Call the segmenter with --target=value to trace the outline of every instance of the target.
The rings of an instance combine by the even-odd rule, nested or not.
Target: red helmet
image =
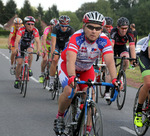
[[[70,21],[70,19],[67,15],[63,15],[59,17],[59,23],[62,25],[69,25]]]
[[[56,18],[50,20],[50,25],[54,25],[54,26],[60,23],[59,22]]]
[[[105,17],[100,13],[96,11],[93,11],[86,13],[83,18],[83,23],[90,23],[101,24],[99,25],[103,26],[105,22]]]
[[[35,24],[35,18],[31,16],[26,16],[24,19],[24,23],[29,22],[34,22]]]

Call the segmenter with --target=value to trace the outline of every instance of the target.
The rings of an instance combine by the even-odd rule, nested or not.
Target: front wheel
[[[88,125],[91,124],[92,129],[91,130],[89,133],[89,135],[96,136],[103,136],[103,128],[102,117],[101,112],[97,104],[93,102],[92,102],[90,106],[88,107],[87,112],[88,116],[87,117],[87,121],[85,121],[85,114],[83,117],[81,122],[81,126],[79,132],[79,136],[83,136],[87,134],[85,133],[87,133],[85,129],[87,126]],[[90,123],[88,124],[88,121]]]
[[[126,80],[126,75],[124,71],[121,71],[118,76],[118,79],[122,81],[123,85],[123,89],[118,92],[117,101],[117,106],[120,111],[123,107],[125,102],[126,94],[126,89],[127,85]]]
[[[146,131],[148,130],[148,126],[146,120],[146,116],[145,115],[147,114],[143,114],[146,112],[144,111],[141,112],[143,113],[142,116],[143,127],[138,127],[134,124],[134,120],[137,107],[138,103],[139,93],[140,89],[143,85],[141,85],[139,89],[138,90],[138,91],[135,98],[134,102],[133,113],[133,119],[134,129],[136,133],[138,136],[142,136],[145,135]],[[147,104],[148,100],[149,99],[146,99],[143,105],[142,109],[146,109]]]

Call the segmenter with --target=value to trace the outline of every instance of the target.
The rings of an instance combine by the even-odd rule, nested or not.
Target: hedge
[[[10,33],[10,31],[2,30],[0,30],[0,36],[8,36]]]

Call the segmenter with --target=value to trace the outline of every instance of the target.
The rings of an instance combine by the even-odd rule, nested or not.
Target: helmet
[[[50,25],[55,25],[59,24],[59,21],[55,18],[50,20]]]
[[[29,22],[30,22],[30,21],[35,23],[35,18],[31,16],[26,16],[24,19],[24,23]]]
[[[96,11],[92,11],[87,13],[86,13],[83,18],[83,22],[86,23],[92,23],[99,24],[103,26],[105,22],[105,20],[104,16],[100,13]]]
[[[106,23],[106,25],[112,25],[113,23],[113,21],[111,17],[105,17]]]
[[[22,22],[22,19],[17,17],[17,18],[14,19],[14,23],[22,24],[23,20]]]
[[[128,26],[129,25],[129,21],[126,17],[122,17],[118,19],[117,22],[117,26],[120,26],[118,27],[123,26]]]
[[[62,25],[69,25],[70,19],[67,15],[63,15],[59,17],[59,23]]]

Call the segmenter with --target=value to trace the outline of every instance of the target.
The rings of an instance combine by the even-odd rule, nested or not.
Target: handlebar
[[[39,59],[39,54],[35,53],[37,52],[32,52],[22,51],[18,51],[20,52],[28,55],[29,54],[36,54],[37,55],[36,60],[37,62]]]
[[[75,85],[73,89],[72,87],[72,90],[70,96],[68,96],[68,99],[72,99],[74,95],[74,90],[75,89],[77,84],[85,84],[89,86],[90,87],[96,85],[107,86],[111,87],[115,89],[115,92],[113,98],[110,99],[110,101],[114,101],[116,98],[118,94],[119,86],[117,90],[115,87],[112,83],[103,82],[99,82],[89,81],[88,82],[84,81],[78,81],[75,77]]]

